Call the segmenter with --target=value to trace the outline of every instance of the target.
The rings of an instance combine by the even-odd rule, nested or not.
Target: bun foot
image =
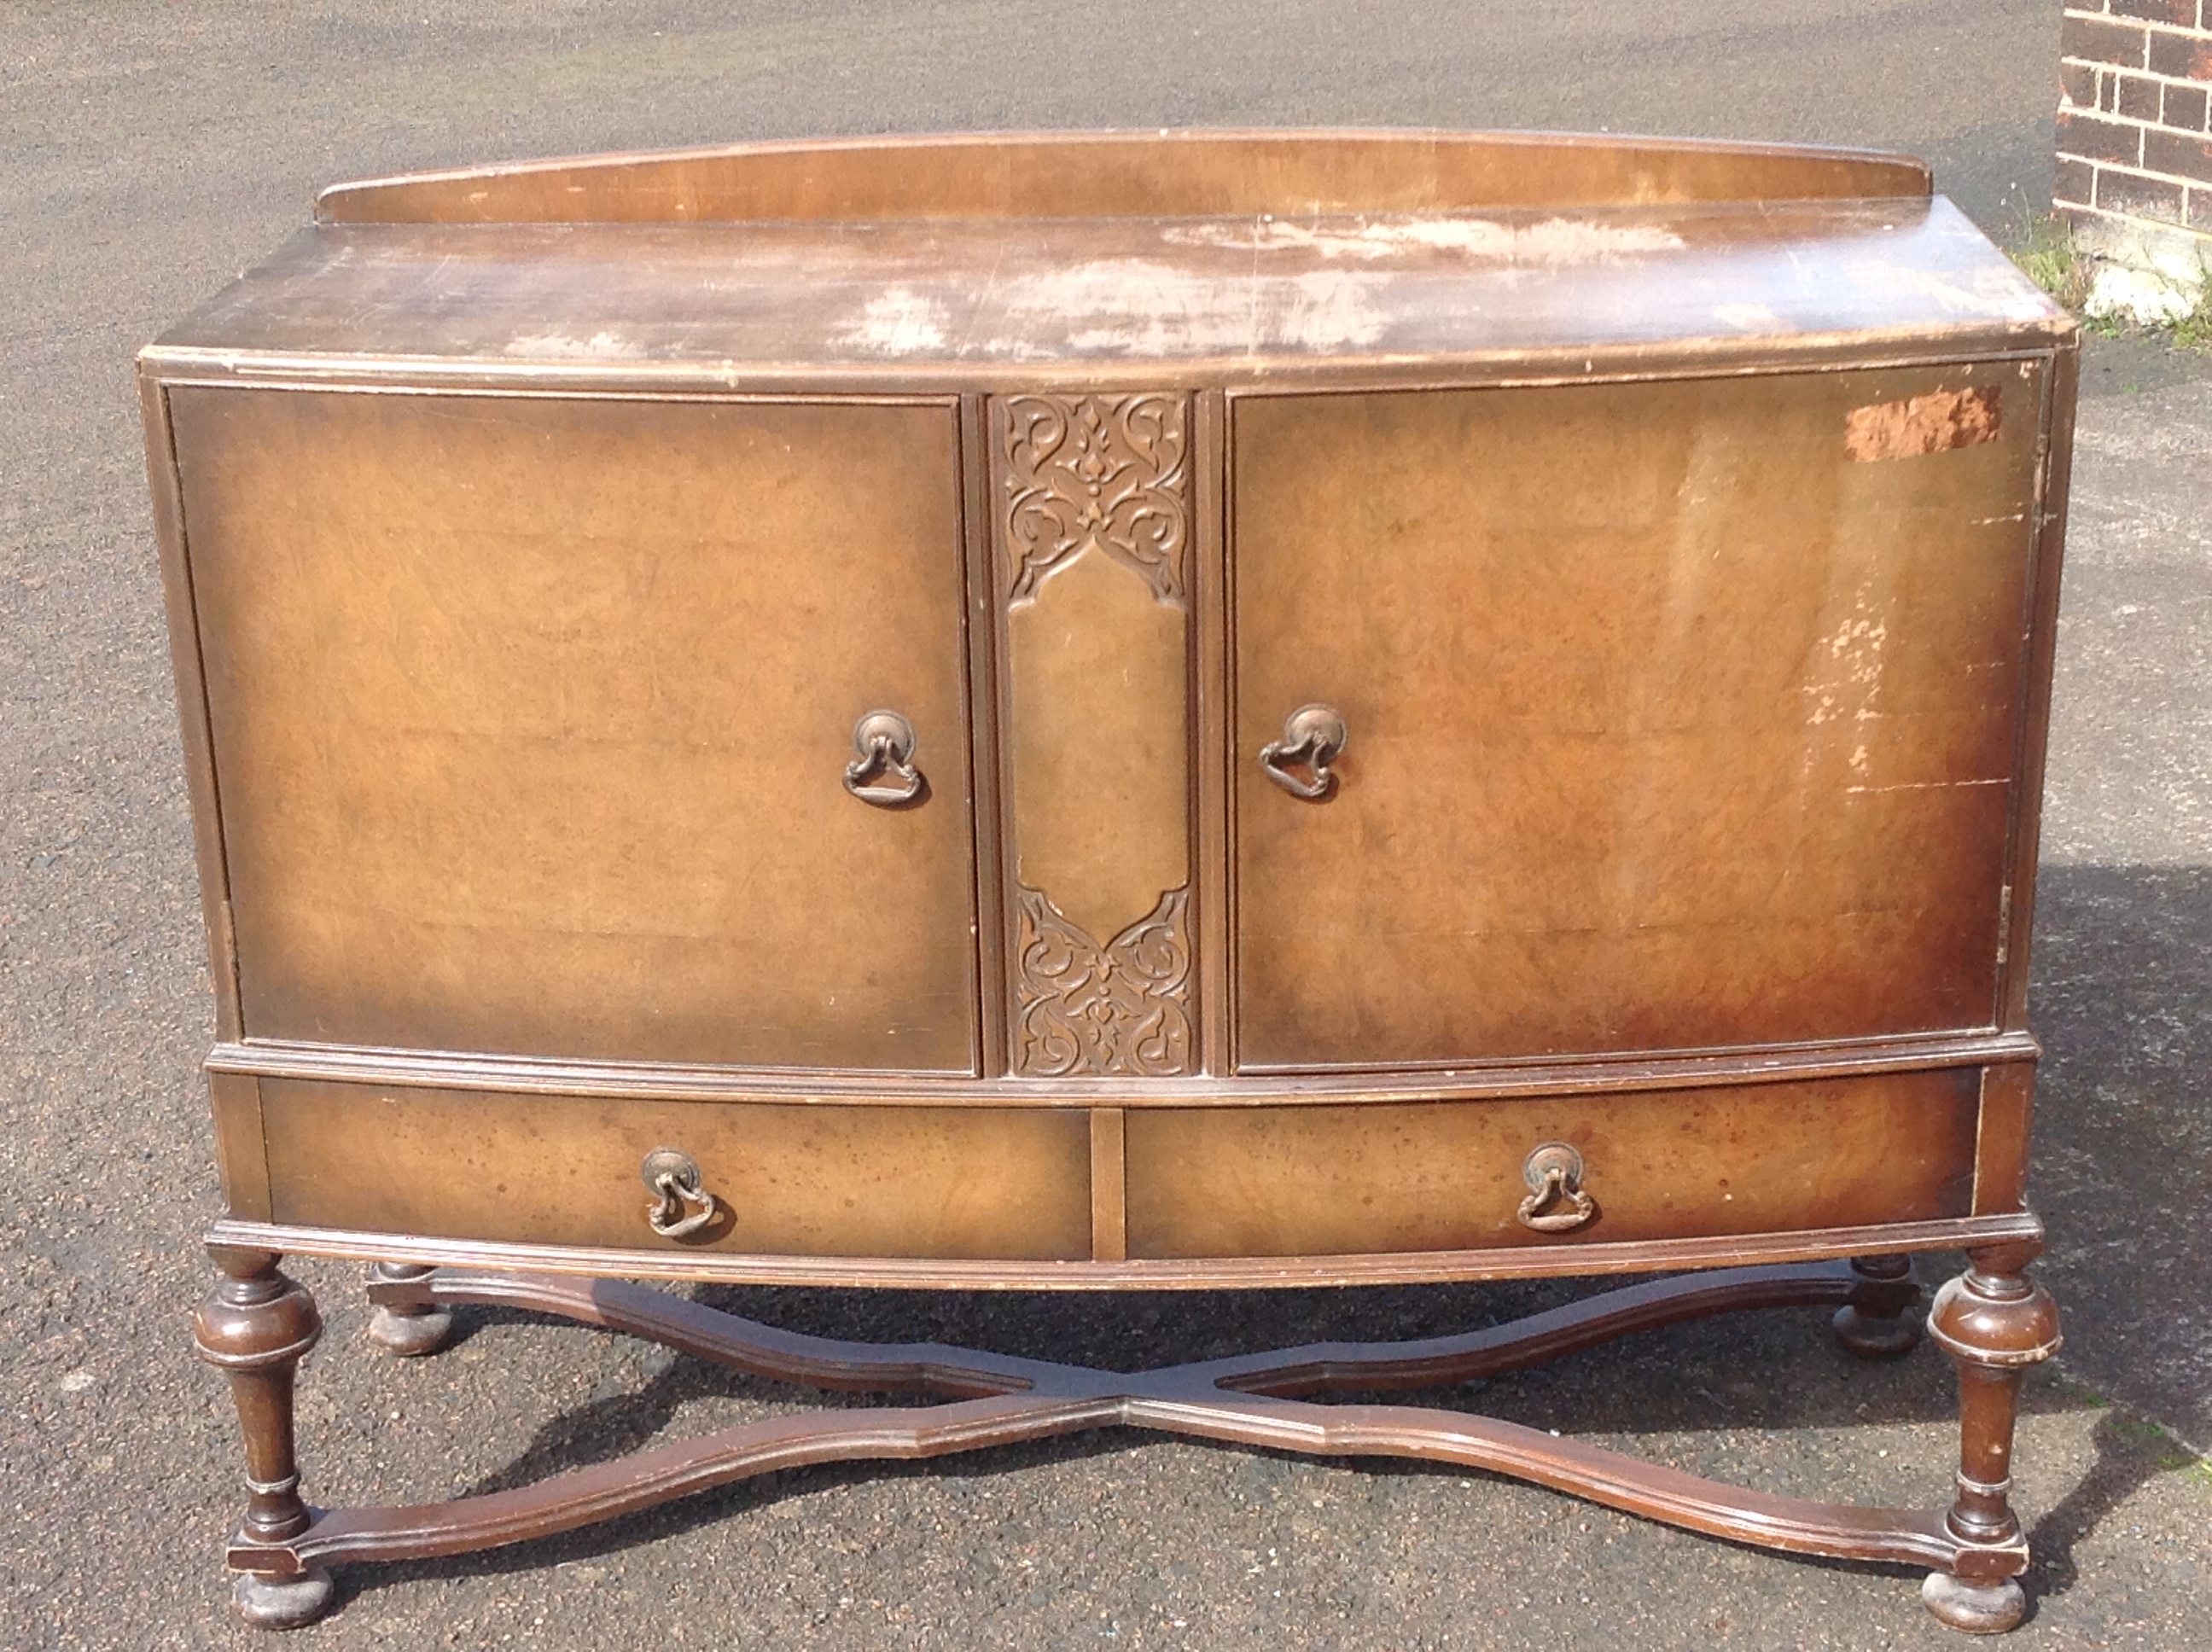
[[[378,1303],[367,1332],[369,1341],[386,1352],[400,1357],[419,1357],[434,1353],[447,1345],[453,1327],[452,1310],[427,1303],[409,1303],[396,1306]],[[412,1285],[428,1278],[434,1270],[424,1265],[377,1263],[369,1271],[370,1285]]]
[[[1993,1634],[2011,1631],[2024,1619],[2027,1596],[2016,1578],[1984,1584],[1970,1582],[1941,1571],[1929,1573],[1922,1588],[1923,1600],[1933,1616],[1948,1626],[1968,1633]]]
[[[327,1570],[313,1569],[288,1578],[270,1578],[251,1573],[238,1575],[234,1586],[234,1600],[239,1617],[250,1626],[267,1630],[283,1630],[301,1627],[319,1620],[329,1609],[335,1592],[331,1575]]]
[[[453,1315],[449,1309],[402,1310],[380,1307],[374,1310],[367,1331],[368,1339],[380,1350],[399,1357],[418,1357],[435,1353],[446,1345],[453,1329]]]
[[[1848,1305],[1836,1312],[1832,1321],[1834,1336],[1844,1350],[1863,1359],[1888,1359],[1899,1357],[1912,1351],[1922,1339],[1923,1328],[1917,1318],[1898,1316],[1881,1317],[1862,1312],[1856,1306]]]
[[[1833,1332],[1843,1349],[1864,1360],[1896,1358],[1910,1351],[1919,1343],[1923,1331],[1915,1309],[1921,1294],[1911,1277],[1910,1258],[1903,1254],[1854,1258],[1850,1265],[1856,1278],[1850,1302],[1832,1317]]]

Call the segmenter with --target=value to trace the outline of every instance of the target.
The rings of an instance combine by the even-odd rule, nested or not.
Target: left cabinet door
[[[246,1036],[577,1058],[974,1073],[979,1045],[957,420],[951,404],[346,392],[177,386],[167,392]],[[880,710],[911,726],[921,792],[900,805],[865,800],[847,786],[859,722]],[[903,786],[896,772],[860,777],[878,792]]]

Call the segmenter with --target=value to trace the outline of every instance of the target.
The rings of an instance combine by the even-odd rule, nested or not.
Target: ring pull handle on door
[[[898,713],[880,709],[866,713],[854,727],[853,740],[857,755],[844,770],[844,787],[856,798],[877,806],[896,807],[916,799],[927,782],[912,762],[917,740],[912,725]]]
[[[1267,775],[1295,797],[1311,801],[1324,799],[1334,790],[1337,777],[1328,766],[1342,753],[1349,734],[1341,714],[1328,705],[1315,703],[1298,708],[1285,719],[1282,738],[1264,746],[1259,758]],[[1308,772],[1304,775],[1296,771],[1301,765]]]

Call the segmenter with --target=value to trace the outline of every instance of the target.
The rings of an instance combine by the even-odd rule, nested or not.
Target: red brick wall
[[[2068,0],[2063,15],[2054,203],[2061,210],[2094,218],[2114,215],[2212,234],[2212,0]]]

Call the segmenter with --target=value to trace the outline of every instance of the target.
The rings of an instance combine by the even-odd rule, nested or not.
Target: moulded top
[[[872,385],[928,390],[1079,374],[1097,383],[1160,375],[1395,376],[1539,355],[1687,356],[1863,350],[1879,338],[1959,349],[2047,343],[2072,324],[1942,197],[1922,163],[1905,156],[1812,148],[1568,135],[1297,131],[994,135],[811,142],[510,165],[336,186],[319,197],[317,224],[166,337],[149,356],[234,374],[276,371],[658,383],[708,375],[727,386]]]
[[[1948,202],[1938,197],[1383,215],[682,224],[328,224],[308,229],[173,330],[143,358],[155,374],[395,380],[939,392],[1024,385],[1396,381],[1612,372],[1726,370],[1765,360],[1847,359],[2052,347],[2074,325]]]

